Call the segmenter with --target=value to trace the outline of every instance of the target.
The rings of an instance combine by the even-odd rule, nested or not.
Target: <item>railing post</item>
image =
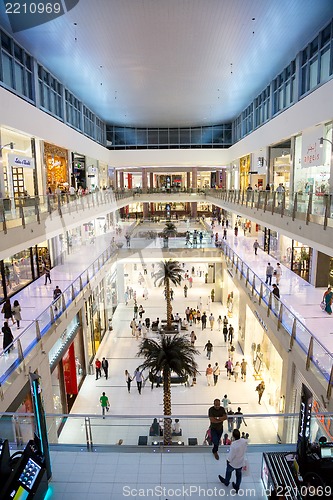
[[[57,195],[58,209],[58,210],[60,217],[62,217],[61,204],[61,195]]]
[[[290,339],[290,345],[289,350],[291,351],[293,347],[294,343],[296,339],[296,324],[297,326],[296,320],[297,322],[296,318],[294,318],[292,327],[292,331]]]
[[[333,366],[332,364],[330,375],[328,386],[327,388],[327,392],[326,396],[329,401],[331,398],[332,391],[333,377]]]
[[[331,198],[331,194],[327,194],[329,195],[325,195],[326,197],[325,216],[324,214],[324,228],[326,231],[327,226],[327,222],[330,215]]]
[[[71,293],[72,301],[76,300],[75,299],[75,292],[73,284],[71,286]]]
[[[292,219],[294,222],[296,214],[297,210],[298,197],[297,192],[294,195],[293,207],[292,214]]]
[[[40,212],[39,208],[40,204],[40,200],[38,196],[36,196],[35,199],[35,213],[38,224],[40,224]]]
[[[2,202],[0,210],[0,213],[2,217],[3,221],[3,228],[4,234],[7,234],[7,226],[6,221],[5,212],[3,204],[3,202]]]
[[[242,192],[242,198],[241,203],[243,206],[244,202],[244,189]]]
[[[41,336],[40,329],[39,320],[35,320],[36,333],[36,337],[39,342],[41,340]]]
[[[22,346],[20,339],[17,340],[18,357],[20,361],[23,361],[24,360],[24,356]]]
[[[23,206],[21,200],[19,203],[19,209],[20,217],[22,221],[22,227],[25,228],[25,219]]]
[[[245,287],[246,285],[246,288],[249,281],[249,268],[247,268],[246,279]]]
[[[80,274],[79,279],[80,287],[80,291],[84,290],[83,289],[83,286],[82,277]]]
[[[272,212],[270,213],[274,214],[276,199],[276,193],[274,190],[273,194],[272,205]]]
[[[254,206],[254,200],[255,192],[256,191],[252,190],[252,195],[251,204],[251,208],[255,207]]]
[[[310,220],[310,217],[312,210],[313,194],[311,193],[309,193],[308,202],[306,218],[306,225],[308,225]]]
[[[281,219],[284,215],[285,205],[285,201],[286,195],[285,190],[282,194],[281,207]]]
[[[269,192],[265,191],[264,207],[264,212],[266,212],[268,197],[268,193]]]
[[[306,363],[306,370],[308,371],[310,369],[311,359],[313,355],[313,336],[311,336],[310,342],[308,350],[307,358]]]
[[[257,205],[256,207],[258,211],[260,207],[260,200],[262,192],[263,191],[259,191],[258,194]]]
[[[268,317],[270,316],[270,312],[272,307],[272,292],[270,292],[269,297],[268,303],[267,316]]]
[[[238,270],[238,266],[239,258],[237,255],[237,258],[235,268],[235,274],[237,277]]]
[[[253,275],[253,279],[252,286],[251,294],[252,296],[254,295],[255,287],[255,275]]]
[[[259,299],[258,301],[260,306],[262,300],[263,294],[263,283],[261,281],[260,287]]]
[[[243,277],[244,267],[244,263],[242,260],[241,266],[240,281]]]
[[[278,320],[277,329],[279,330],[281,326],[283,317],[283,305],[281,302],[280,305],[278,313]]]
[[[54,311],[52,305],[50,307],[50,320],[51,324],[53,324],[55,320],[54,313]]]

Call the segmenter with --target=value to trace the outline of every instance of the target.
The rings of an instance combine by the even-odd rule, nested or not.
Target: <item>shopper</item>
[[[201,317],[202,330],[204,330],[206,327],[207,320],[207,316],[205,312],[204,312]]]
[[[261,402],[262,396],[265,390],[265,384],[263,380],[256,388],[255,390],[258,392],[258,403],[261,404]]]
[[[95,363],[96,379],[97,380],[102,377],[101,373],[101,369],[102,365],[100,360],[97,358],[96,357]]]
[[[53,292],[53,294],[54,310],[57,311],[58,309],[58,302],[59,298],[62,294],[62,292],[58,285],[57,285]]]
[[[13,315],[10,299],[8,298],[7,298],[4,303],[2,308],[1,313],[4,314],[4,320],[8,322],[9,319],[11,319],[12,323],[15,324],[15,321]]]
[[[212,367],[209,363],[206,369],[206,373],[207,385],[209,386],[213,386],[214,384],[213,372],[213,368]]]
[[[141,372],[139,366],[135,371],[133,377],[136,380],[137,384],[137,388],[140,395],[141,395],[142,385],[144,379],[142,370]]]
[[[237,382],[241,369],[241,367],[238,361],[237,361],[233,368],[233,373],[235,382]]]
[[[2,327],[3,339],[3,351],[7,354],[9,354],[11,348],[14,348],[11,345],[14,339],[14,337],[8,324],[8,322],[4,322],[4,326]]]
[[[100,398],[100,402],[102,411],[103,419],[105,419],[105,412],[108,412],[110,407],[109,399],[108,398],[105,394],[105,392],[103,392],[101,397]]]
[[[13,316],[16,321],[17,325],[17,329],[20,329],[20,323],[22,318],[21,315],[21,307],[18,301],[19,300],[15,300],[12,308],[12,312]]]
[[[270,285],[270,287],[272,283],[273,270],[274,272],[273,268],[270,263],[268,263],[266,269],[266,279],[265,283]]]
[[[210,327],[211,327],[211,331],[213,331],[215,319],[213,313],[211,313],[209,317]]]
[[[257,240],[257,238],[253,244],[254,251],[255,255],[257,255],[258,247],[259,249],[259,244]]]
[[[230,447],[230,451],[228,455],[227,461],[227,465],[225,474],[225,478],[220,475],[218,475],[220,481],[227,486],[229,485],[231,477],[233,470],[236,474],[236,482],[231,483],[237,494],[239,490],[242,478],[242,469],[244,465],[245,461],[245,455],[247,447],[247,440],[240,437],[240,432],[238,429],[234,429],[232,434],[233,440]]]
[[[221,331],[221,329],[223,322],[221,315],[220,314],[217,320],[218,326],[218,331]]]
[[[221,407],[221,403],[219,399],[215,399],[213,406],[209,408],[208,415],[210,420],[211,440],[212,438],[213,447],[212,452],[216,460],[220,460],[219,459],[218,449],[221,438],[223,431],[223,423],[227,418],[225,408]]]
[[[43,267],[45,279],[44,285],[47,285],[47,281],[48,279],[50,284],[52,283],[50,275],[50,268],[48,264],[43,264]]]
[[[133,379],[132,378],[130,375],[130,374],[126,368],[125,373],[125,378],[127,386],[128,392],[129,393],[130,393],[131,387],[131,383]]]
[[[282,275],[282,269],[280,263],[277,263],[277,266],[274,272],[274,275],[276,280],[276,284],[279,285]]]
[[[235,417],[236,424],[236,428],[239,430],[242,424],[243,422],[246,427],[247,425],[247,424],[244,419],[243,414],[241,411],[241,407],[238,407],[237,412],[234,413]]]
[[[209,339],[208,341],[205,345],[204,348],[204,352],[206,349],[206,355],[209,360],[211,359],[211,354],[213,350],[213,345],[210,341]]]
[[[243,357],[241,364],[241,377],[244,382],[246,382],[247,365],[247,363]]]
[[[280,293],[279,289],[277,285],[278,284],[272,284],[273,288],[272,292],[274,300],[275,308],[275,310],[278,310],[279,305]]]
[[[218,362],[216,362],[214,367],[213,370],[214,385],[215,387],[218,381],[218,378],[220,374],[220,368]]]
[[[108,379],[108,369],[109,365],[108,361],[104,356],[102,359],[101,367],[102,366],[105,376],[106,379]]]

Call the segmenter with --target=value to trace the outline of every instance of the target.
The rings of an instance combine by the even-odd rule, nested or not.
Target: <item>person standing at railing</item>
[[[58,302],[59,298],[62,294],[62,292],[58,285],[57,285],[53,292],[53,299],[55,306],[54,308],[56,312],[58,309]]]
[[[275,304],[275,308],[277,312],[279,306],[280,292],[278,287],[277,284],[273,284],[273,289],[272,291],[274,299]]]

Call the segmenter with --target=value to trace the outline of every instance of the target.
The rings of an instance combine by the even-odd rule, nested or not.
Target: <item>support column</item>
[[[116,190],[119,189],[119,172],[116,170],[115,169],[114,176],[114,187]]]
[[[192,189],[196,190],[197,188],[197,167],[193,167],[192,170]],[[197,204],[196,202],[192,202],[191,205],[191,217],[196,218],[197,216]]]
[[[331,257],[319,251],[312,249],[311,268],[310,283],[316,287],[327,287],[329,283],[329,278]]]
[[[155,173],[151,172],[149,174],[149,179],[150,189],[153,189],[155,187],[154,184],[154,174]]]
[[[120,189],[123,190],[124,188],[124,173],[125,172],[121,171],[120,170],[119,175]]]
[[[147,172],[146,168],[142,168],[142,186],[143,192],[146,192],[147,190],[148,181],[147,176]],[[144,219],[148,217],[149,211],[148,207],[149,207],[148,203],[143,203],[143,217]]]
[[[189,189],[191,188],[191,173],[189,170],[187,173],[186,171],[186,175],[187,181],[186,188]]]

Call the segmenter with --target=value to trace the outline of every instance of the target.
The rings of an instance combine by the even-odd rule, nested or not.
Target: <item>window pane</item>
[[[12,72],[13,66],[12,58],[6,54],[7,53],[2,52],[3,76],[3,82],[9,86],[13,88],[13,76]]]
[[[168,129],[159,129],[159,144],[162,145],[167,145],[169,141],[168,138]]]
[[[32,75],[28,70],[26,73],[26,87],[27,85],[26,91],[26,95],[29,99],[33,100],[34,99],[33,88]]]
[[[291,92],[291,87],[290,80],[286,85],[285,89],[286,101],[286,106],[289,106],[291,102],[291,97],[290,90]]]
[[[20,64],[15,63],[15,87],[17,91],[23,95],[25,94],[24,89],[24,74],[22,66],[18,65]]]
[[[320,65],[321,63],[320,72],[320,82],[322,82],[329,78],[330,72],[330,47],[329,47],[321,54]]]
[[[318,83],[318,60],[317,58],[311,62],[310,65],[310,89],[314,88]]]

